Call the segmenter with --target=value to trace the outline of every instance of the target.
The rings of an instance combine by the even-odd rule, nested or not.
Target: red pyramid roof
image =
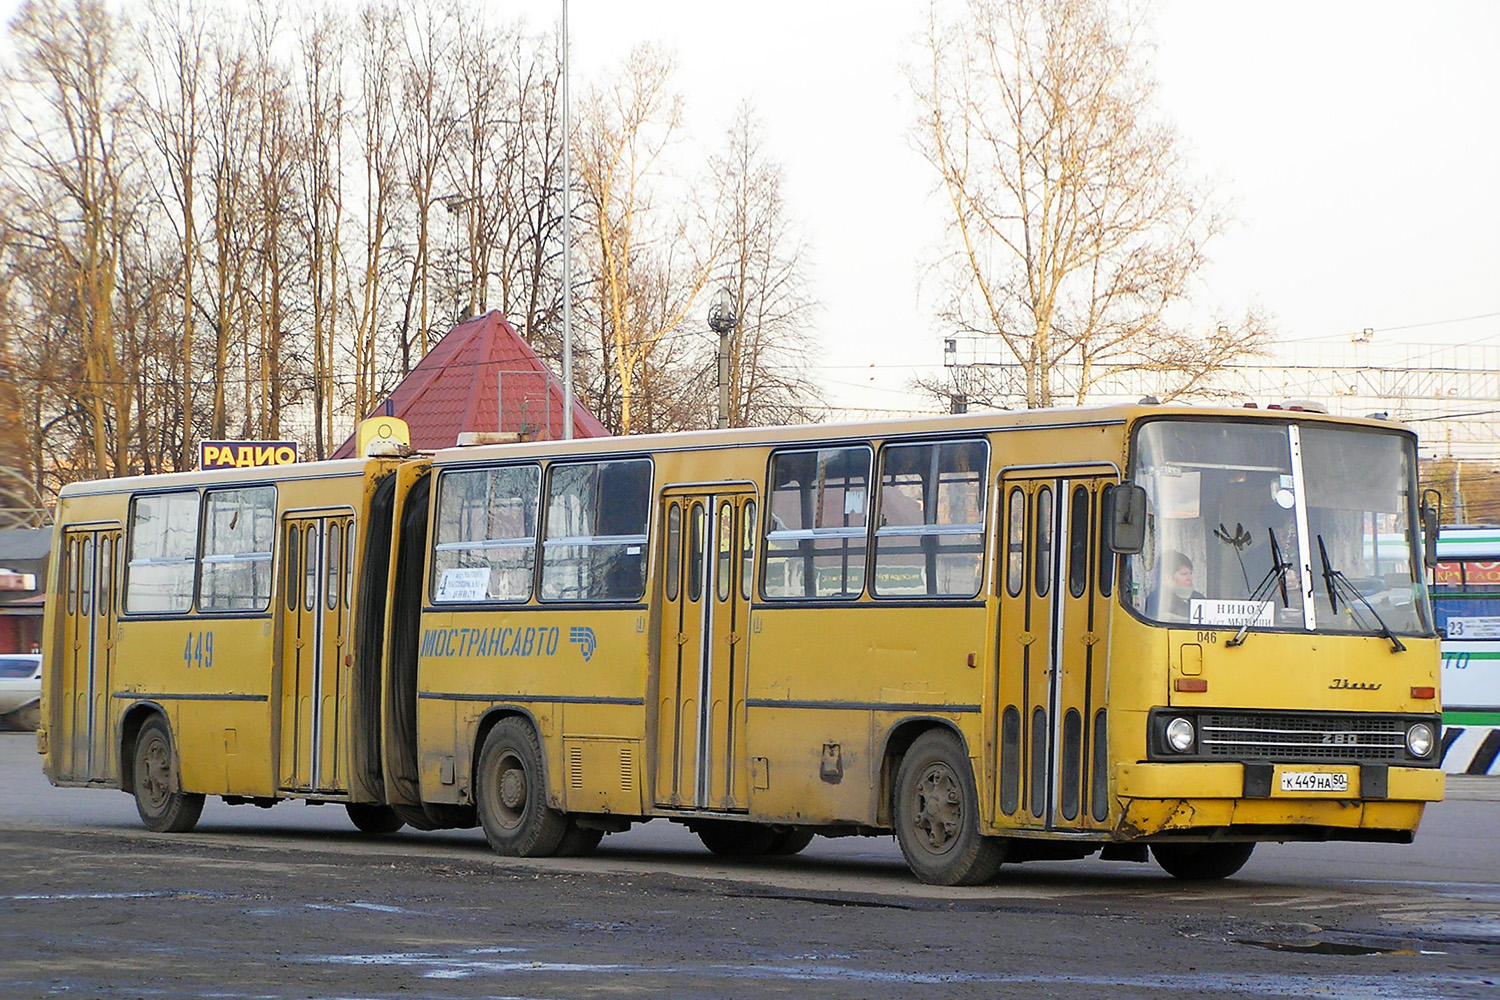
[[[369,416],[388,413],[409,424],[412,449],[424,452],[454,446],[461,432],[517,432],[523,440],[554,440],[563,438],[563,401],[560,378],[553,373],[497,310],[458,325],[444,336]],[[574,398],[573,425],[575,438],[607,436],[610,432]],[[330,457],[351,458],[355,445],[353,435]],[[497,427],[497,406],[501,417]]]

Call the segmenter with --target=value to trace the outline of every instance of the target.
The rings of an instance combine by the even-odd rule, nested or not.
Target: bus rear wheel
[[[690,825],[706,849],[719,856],[740,858],[760,856],[771,852],[777,837],[777,831],[769,825],[745,821],[721,820],[699,820]]]
[[[981,835],[978,827],[979,803],[969,759],[958,737],[947,729],[932,729],[917,738],[903,757],[897,775],[893,809],[897,838],[908,865],[923,883],[951,886],[980,884],[994,878],[1005,857],[1005,841]]]
[[[788,828],[777,833],[767,853],[771,855],[786,856],[796,855],[810,845],[815,835],[812,831],[793,828]]]
[[[488,842],[497,855],[521,857],[547,857],[565,850],[571,854],[585,853],[593,847],[585,842],[568,816],[548,806],[540,745],[530,724],[513,716],[499,721],[486,737],[479,758],[476,779],[477,811]]]
[[[375,804],[350,802],[345,804],[346,811],[353,825],[361,832],[380,835],[396,833],[407,824],[392,807]]]
[[[1220,843],[1188,844],[1152,844],[1150,848],[1155,860],[1167,873],[1181,880],[1192,881],[1209,881],[1223,879],[1236,874],[1249,859],[1255,847],[1255,843]]]
[[[724,857],[788,856],[797,854],[811,843],[814,833],[793,827],[782,827],[746,821],[720,820],[701,820],[691,823],[691,828],[698,836],[706,848],[715,854]]]
[[[187,832],[194,828],[201,815],[205,800],[204,794],[180,792],[180,781],[175,764],[169,728],[161,717],[153,717],[145,722],[137,736],[133,761],[132,788],[139,815],[145,827],[155,832]]]

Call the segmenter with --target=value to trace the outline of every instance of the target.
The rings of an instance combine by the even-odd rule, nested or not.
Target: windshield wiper
[[[1272,588],[1279,584],[1284,608],[1289,606],[1289,597],[1285,581],[1285,571],[1293,567],[1291,563],[1283,561],[1273,529],[1268,529],[1273,560],[1272,566],[1251,594],[1249,602],[1257,605],[1268,596]],[[1233,638],[1227,641],[1226,647],[1234,647],[1243,643],[1253,619],[1248,618]]]
[[[1355,600],[1370,612],[1380,627],[1378,634],[1392,643],[1392,652],[1402,652],[1407,650],[1359,589],[1342,571],[1333,567],[1327,553],[1323,537],[1320,533],[1317,538],[1322,566],[1322,574],[1332,613],[1338,614],[1338,593],[1343,592],[1346,606],[1353,610]],[[1361,627],[1368,628],[1365,622],[1359,621]],[[1354,601],[1349,600],[1351,594]]]

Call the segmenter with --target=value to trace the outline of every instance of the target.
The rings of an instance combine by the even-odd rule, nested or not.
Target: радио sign
[[[200,443],[200,468],[205,470],[235,468],[242,468],[294,464],[297,460],[297,444],[290,441],[254,442],[205,441]]]

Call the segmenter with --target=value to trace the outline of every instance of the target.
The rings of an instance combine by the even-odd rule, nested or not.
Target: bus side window
[[[300,530],[294,525],[288,525],[286,529],[284,554],[285,570],[284,591],[287,611],[296,611],[300,589]]]
[[[124,596],[124,611],[128,613],[185,613],[192,607],[198,553],[199,495],[195,490],[173,493],[138,495],[131,503],[129,539]]]
[[[433,603],[485,601],[523,602],[530,599],[534,590],[536,540],[542,471],[537,463],[475,470],[444,471],[439,479],[431,580]]]
[[[335,522],[328,527],[328,551],[326,573],[326,585],[325,604],[330,611],[339,607],[340,597],[340,579],[342,575],[342,534],[341,525]]]
[[[674,502],[669,505],[667,520],[667,546],[665,562],[665,596],[668,601],[676,601],[680,595],[682,539],[682,504]]]
[[[687,552],[686,556],[688,573],[687,600],[695,603],[701,599],[703,591],[703,569],[704,541],[706,516],[704,504],[694,501],[689,508],[689,528]]]
[[[81,583],[79,613],[85,616],[91,614],[95,580],[94,549],[91,537],[86,535],[82,541],[80,577]]]
[[[313,611],[317,605],[318,563],[322,544],[318,522],[308,524],[304,537],[303,565],[304,573],[303,609],[307,611]]]
[[[547,479],[542,561],[541,598],[546,601],[639,601],[645,592],[647,530],[651,498],[652,463],[646,458],[551,465]]]
[[[1010,597],[1020,597],[1024,584],[1024,562],[1025,556],[1024,545],[1026,521],[1026,498],[1023,489],[1019,487],[1013,487],[1009,494],[1008,515],[1006,570],[1006,590]]]
[[[873,451],[867,444],[776,452],[771,458],[767,524],[763,550],[764,569],[764,597],[771,599],[854,599],[864,593],[870,481]]]
[[[1108,545],[1109,524],[1112,518],[1112,508],[1114,484],[1107,484],[1101,489],[1100,496],[1097,540],[1098,548],[1098,588],[1102,596],[1109,597],[1112,593],[1117,556]]]
[[[734,506],[730,501],[725,500],[720,502],[716,535],[717,558],[716,573],[716,589],[717,599],[721,602],[728,600],[733,587],[732,572],[732,561],[735,542],[733,527]]]
[[[756,503],[752,500],[745,504],[743,514],[743,531],[741,573],[741,583],[742,597],[747,601],[751,599],[754,579],[753,561],[755,540],[757,528],[756,513]]]
[[[1081,597],[1087,588],[1088,580],[1088,557],[1092,533],[1090,521],[1091,506],[1089,489],[1081,484],[1075,486],[1072,492],[1069,520],[1069,563],[1068,582],[1069,594],[1075,598]]]
[[[272,585],[272,552],[275,529],[276,488],[272,485],[245,488],[210,490],[204,496],[203,546],[199,601],[200,610],[231,611],[265,611],[270,605]]]
[[[1051,587],[1051,569],[1054,525],[1051,487],[1044,486],[1038,491],[1036,507],[1036,528],[1034,540],[1034,574],[1036,595],[1040,597],[1048,594]]]
[[[113,572],[115,540],[111,535],[100,535],[98,547],[98,581],[95,599],[97,613],[101,617],[107,617],[110,611],[113,597]]]
[[[882,449],[878,516],[875,537],[873,592],[876,597],[939,597],[972,598],[979,593],[983,568],[985,509],[988,451],[985,441],[958,441],[927,444],[888,444]]]
[[[80,541],[77,537],[69,539],[66,550],[65,563],[65,590],[67,597],[67,614],[72,615],[76,613],[78,586],[78,553]]]

